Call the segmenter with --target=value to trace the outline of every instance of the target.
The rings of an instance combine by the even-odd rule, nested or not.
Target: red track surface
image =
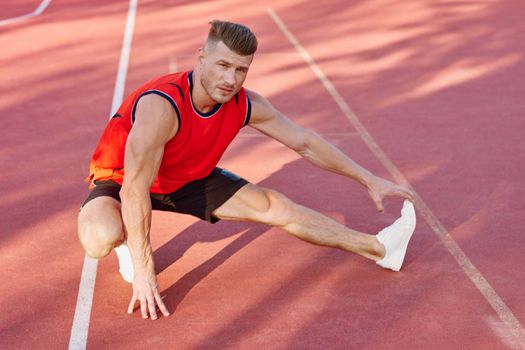
[[[389,177],[383,165],[374,157],[321,83],[265,10],[271,6],[328,77],[383,150],[397,166],[521,324],[525,323],[525,274],[520,264],[523,254],[525,143],[523,139],[525,26],[523,2],[375,1],[235,1],[228,2],[140,1],[126,85],[127,92],[150,77],[168,72],[169,67],[192,68],[192,55],[205,38],[208,21],[216,17],[249,24],[259,37],[260,47],[246,86],[261,92],[296,122],[316,130],[375,173]],[[212,225],[179,215],[155,212],[152,233],[160,285],[171,316],[154,322],[125,314],[132,288],[120,279],[114,254],[99,263],[87,344],[92,349],[144,348],[155,346],[173,349],[508,349],[521,348],[516,338],[421,217],[401,273],[391,273],[349,253],[310,245],[264,226],[223,222]],[[3,126],[0,154],[3,169],[0,181],[0,268],[4,280],[0,287],[0,349],[64,348],[68,346],[84,256],[76,236],[76,214],[88,190],[81,181],[86,175],[89,156],[109,115],[128,2],[55,0],[40,17],[0,28],[0,113]],[[222,165],[256,183],[279,190],[293,199],[360,230],[374,233],[397,218],[401,204],[396,198],[386,201],[387,214],[379,215],[363,189],[346,179],[320,171],[281,145],[246,129],[227,153]],[[9,2],[0,19],[26,14],[38,6],[39,1]]]

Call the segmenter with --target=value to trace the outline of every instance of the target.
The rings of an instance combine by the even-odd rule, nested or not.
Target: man
[[[383,197],[393,195],[412,200],[413,194],[406,188],[375,176],[357,164],[318,135],[295,124],[274,108],[263,96],[242,87],[257,47],[257,40],[251,31],[243,25],[215,20],[210,23],[211,27],[204,49],[199,50],[198,61],[194,71],[171,74],[151,80],[131,94],[108,123],[92,157],[90,168],[91,191],[79,214],[79,238],[87,254],[94,258],[103,258],[115,247],[123,277],[133,284],[133,295],[127,311],[132,314],[135,303],[139,301],[143,318],[157,319],[156,306],[164,316],[170,315],[159,294],[149,236],[152,208],[190,214],[213,223],[220,219],[249,221],[269,224],[312,243],[344,249],[373,260],[383,267],[398,271],[401,266],[408,242],[415,228],[415,214],[411,202],[405,201],[401,218],[375,236],[352,230],[319,213],[299,205],[277,192],[257,186],[216,166],[224,151],[242,127],[248,125],[282,143],[319,167],[351,178],[363,184],[381,212]]]

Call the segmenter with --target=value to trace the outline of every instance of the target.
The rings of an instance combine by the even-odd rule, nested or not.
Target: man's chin
[[[214,101],[221,104],[227,103],[228,101],[232,99],[232,98],[235,94],[232,93],[232,94],[225,95],[217,94],[214,95],[213,98]]]

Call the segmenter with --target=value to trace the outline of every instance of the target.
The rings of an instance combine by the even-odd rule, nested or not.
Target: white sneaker
[[[383,244],[385,248],[385,257],[376,263],[384,268],[399,271],[403,262],[409,241],[415,229],[416,223],[416,217],[413,204],[409,200],[405,200],[401,212],[401,217],[396,220],[393,224],[380,231],[376,236],[379,242]]]
[[[131,283],[133,282],[134,272],[131,257],[128,246],[126,240],[119,246],[114,248],[116,254],[118,258],[119,264],[119,271],[122,277],[126,282]]]

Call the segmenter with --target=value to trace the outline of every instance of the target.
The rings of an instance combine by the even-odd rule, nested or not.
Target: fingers
[[[156,307],[155,302],[155,298],[154,298],[152,293],[148,293],[147,300],[147,306],[152,320],[156,320],[157,318]]]
[[[411,189],[406,186],[397,184],[393,184],[389,189],[383,192],[383,196],[399,196],[409,200],[414,203],[415,196]]]
[[[415,201],[415,195],[408,185],[402,185],[393,183],[387,180],[376,177],[374,182],[371,183],[368,188],[368,192],[374,203],[376,207],[379,212],[384,212],[384,207],[382,201],[384,197],[389,196],[399,196],[413,202]]]
[[[374,202],[378,211],[382,213],[384,211],[384,207],[382,201],[385,196],[399,196],[408,200],[414,203],[415,196],[411,189],[406,186],[395,184],[390,183],[389,188],[385,189],[382,191],[377,191],[370,189],[369,194]]]
[[[414,202],[414,197],[415,197],[412,191],[408,188],[404,186],[398,185],[396,189],[397,190],[397,194],[411,201],[412,202]]]
[[[384,207],[382,203],[382,200],[380,199],[374,199],[375,204],[378,211],[382,213],[384,212]]]
[[[129,314],[133,313],[135,305],[138,299],[140,305],[141,315],[143,319],[147,319],[149,315],[152,320],[156,320],[158,318],[156,309],[157,305],[162,314],[166,317],[170,315],[168,310],[163,301],[157,288],[153,288],[155,289],[151,292],[151,291],[144,296],[138,297],[135,291],[128,307],[128,312]]]
[[[132,298],[128,307],[128,314],[132,314],[133,313],[136,302],[138,300],[140,301],[140,305],[142,317],[145,319],[149,316],[148,315],[146,307],[146,299],[144,296],[138,297],[138,293],[134,290]]]
[[[376,207],[379,212],[384,212],[384,208],[382,202],[382,198],[376,192],[370,191],[369,190],[369,194],[373,201]]]
[[[160,310],[163,315],[164,316],[166,317],[170,315],[168,310],[163,302],[159,292],[157,291],[159,290],[155,290],[155,299]]]
[[[137,296],[135,292],[134,291],[132,298],[128,307],[128,314],[132,314],[134,309],[135,304],[137,300]]]
[[[140,304],[141,312],[143,319],[147,319],[148,318],[147,305],[146,297],[142,297],[140,300]]]

